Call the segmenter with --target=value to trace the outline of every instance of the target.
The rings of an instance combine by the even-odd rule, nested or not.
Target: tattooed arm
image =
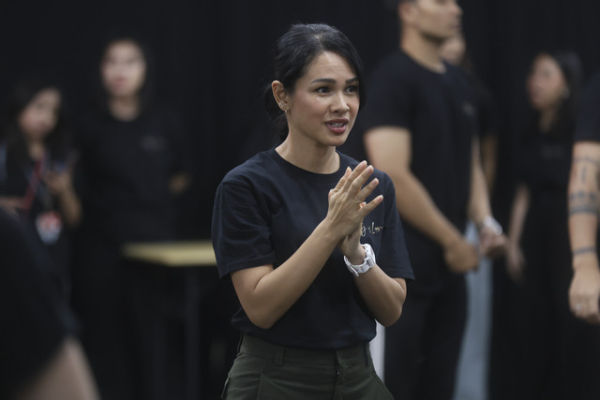
[[[598,220],[598,210],[600,167],[600,143],[592,142],[579,142],[574,145],[573,160],[569,185],[569,230],[573,261],[574,274],[569,292],[569,300],[571,309],[576,316],[596,324],[600,324],[599,302],[600,298],[600,272],[596,244],[596,236]]]

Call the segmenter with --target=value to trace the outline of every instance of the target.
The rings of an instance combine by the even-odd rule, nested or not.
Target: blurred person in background
[[[578,379],[573,389],[580,400],[600,398],[600,390],[598,386],[597,373],[600,369],[598,362],[600,358],[600,313],[599,309],[600,291],[600,269],[598,263],[598,205],[600,183],[598,179],[600,175],[600,118],[600,74],[596,74],[590,82],[583,95],[574,137],[573,157],[569,185],[569,234],[570,238],[573,274],[568,292],[570,311],[585,325],[578,325],[573,338],[579,345],[576,360],[570,365],[575,367],[572,372]]]
[[[456,370],[463,334],[466,315],[466,292],[464,274],[478,266],[480,253],[484,255],[493,254],[502,248],[504,241],[500,227],[491,214],[485,180],[481,167],[477,137],[477,113],[471,87],[463,72],[443,61],[440,50],[445,41],[460,32],[462,11],[455,1],[417,0],[400,0],[396,9],[401,27],[400,49],[386,58],[377,68],[371,81],[369,99],[362,116],[366,152],[371,162],[391,177],[397,193],[397,207],[406,224],[406,239],[417,280],[409,283],[409,293],[401,321],[386,329],[385,382],[397,399],[452,399]],[[480,242],[479,249],[466,240],[464,233],[468,217],[477,225]]]
[[[187,188],[189,180],[180,119],[165,106],[155,101],[152,88],[154,68],[149,52],[142,42],[131,36],[120,36],[110,39],[103,50],[99,68],[101,83],[100,104],[83,117],[79,132],[78,145],[80,153],[79,184],[83,208],[82,225],[77,240],[77,261],[73,273],[73,303],[82,325],[82,342],[88,354],[103,397],[113,399],[149,398],[144,392],[147,385],[146,372],[154,367],[147,360],[157,349],[148,348],[151,334],[142,319],[147,317],[146,308],[152,294],[145,286],[152,280],[141,271],[133,271],[125,266],[120,254],[123,245],[127,243],[174,240],[176,236],[174,198]]]
[[[481,258],[478,269],[466,274],[468,311],[467,320],[459,362],[457,380],[457,385],[454,398],[462,400],[474,399],[481,400],[486,399],[487,389],[487,379],[489,359],[489,335],[491,324],[490,312],[491,308],[492,261],[487,258]],[[482,168],[486,181],[489,197],[491,198],[496,171],[498,142],[497,131],[496,108],[490,92],[484,84],[474,72],[468,54],[464,35],[460,33],[445,41],[440,49],[442,58],[447,62],[462,69],[471,87],[474,97],[474,104],[477,114],[477,131]],[[477,234],[476,227],[472,224],[468,224],[466,234],[471,242],[477,242]]]
[[[73,156],[67,131],[62,94],[56,85],[39,79],[25,80],[16,86],[8,105],[2,130],[4,140],[0,153],[0,206],[17,215],[32,237],[35,248],[34,254],[52,275],[66,299],[69,294],[70,281],[69,277],[70,255],[69,232],[78,225],[81,217],[81,206],[72,183]]]
[[[596,362],[586,350],[589,344],[600,343],[600,339],[591,342],[580,335],[585,325],[570,314],[567,294],[571,275],[567,215],[567,190],[573,139],[582,75],[581,62],[573,52],[542,52],[534,59],[527,81],[528,99],[533,112],[530,121],[521,134],[516,169],[518,181],[510,218],[507,258],[507,273],[516,285],[512,300],[508,303],[513,322],[503,338],[511,343],[507,347],[511,360],[503,366],[504,371],[493,371],[504,375],[503,387],[514,391],[506,394],[513,399],[532,399],[597,398],[600,392],[591,397],[583,397],[579,390],[592,391],[593,382],[585,378],[579,365],[588,365],[597,371],[600,366],[600,358]]]
[[[15,214],[0,208],[0,264],[2,268],[2,279],[0,279],[0,317],[2,324],[0,331],[0,398],[10,400],[30,400],[49,399],[72,400],[94,400],[99,399],[85,356],[74,334],[75,330],[64,298],[34,256],[36,247]]]

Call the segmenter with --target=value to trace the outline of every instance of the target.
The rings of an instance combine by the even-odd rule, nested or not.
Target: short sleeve
[[[220,277],[224,277],[231,273],[242,269],[275,263],[275,255],[271,239],[271,230],[269,224],[269,216],[264,202],[259,199],[259,194],[253,189],[249,183],[224,181],[217,188],[213,212],[212,229],[212,238]]]
[[[386,186],[384,194],[385,216],[385,224],[383,232],[383,237],[381,245],[381,250],[377,260],[378,265],[392,278],[397,278],[414,279],[414,275],[410,261],[408,251],[406,246],[403,228],[396,206],[394,186],[389,178],[385,175],[385,182]]]
[[[597,74],[592,80],[586,89],[581,103],[580,112],[578,118],[575,136],[575,141],[600,141],[600,114],[598,111],[600,108],[600,74]]]
[[[412,114],[410,97],[412,92],[404,75],[391,70],[392,63],[383,66],[374,74],[370,83],[370,89],[368,93],[368,102],[362,111],[361,124],[365,131],[380,126],[392,126],[410,129],[410,123]]]

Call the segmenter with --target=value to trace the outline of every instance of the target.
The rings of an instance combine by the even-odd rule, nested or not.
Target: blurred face
[[[18,118],[18,123],[21,130],[28,140],[34,140],[32,141],[42,140],[54,129],[58,121],[58,115],[61,101],[60,94],[57,89],[51,88],[43,90],[36,94],[30,102],[22,111]]]
[[[442,42],[453,36],[457,35],[460,32],[462,11],[455,0],[414,0],[405,2],[400,5],[400,13],[403,24],[416,30],[426,37],[437,42]]]
[[[462,63],[466,49],[465,42],[463,36],[460,34],[452,37],[446,40],[442,46],[440,50],[441,57],[450,64],[455,65],[459,65]]]
[[[527,82],[527,86],[530,102],[534,109],[541,111],[553,108],[559,105],[568,94],[568,90],[566,82],[559,66],[553,58],[547,55],[541,55],[536,58],[534,62]]]
[[[146,62],[141,50],[138,45],[131,41],[118,41],[110,45],[107,49],[101,64],[101,72],[103,84],[105,88],[111,97],[129,97],[137,95],[144,83],[146,74]]]
[[[291,134],[321,146],[340,146],[345,142],[354,124],[359,107],[359,84],[357,75],[345,59],[332,52],[323,52],[312,61],[307,68],[305,74],[297,81],[292,93],[286,93],[282,98],[286,105],[286,115]]]

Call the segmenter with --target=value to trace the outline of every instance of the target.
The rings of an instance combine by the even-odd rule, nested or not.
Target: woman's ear
[[[279,80],[273,81],[271,86],[273,95],[275,100],[279,107],[285,114],[289,109],[289,97],[287,92],[283,84]]]

